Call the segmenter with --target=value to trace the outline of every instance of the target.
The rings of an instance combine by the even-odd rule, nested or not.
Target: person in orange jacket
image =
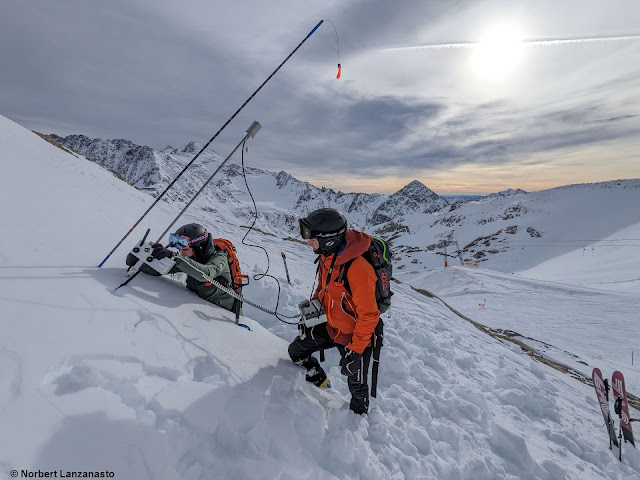
[[[320,301],[326,312],[327,322],[308,328],[301,324],[298,335],[290,345],[288,351],[293,362],[306,368],[306,380],[320,387],[330,387],[328,377],[313,353],[337,346],[340,356],[341,373],[346,376],[351,396],[350,409],[359,414],[368,412],[369,390],[367,379],[372,350],[371,340],[380,316],[375,296],[376,276],[373,267],[362,255],[369,249],[371,238],[365,233],[347,229],[347,220],[340,211],[330,208],[322,208],[312,212],[305,218],[299,219],[300,233],[302,237],[318,256],[318,285],[312,298]]]

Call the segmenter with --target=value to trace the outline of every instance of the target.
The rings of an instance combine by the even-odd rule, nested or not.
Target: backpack
[[[230,272],[234,290],[240,294],[242,285],[244,285],[248,276],[242,274],[239,261],[236,254],[236,250],[231,241],[221,238],[214,238],[213,241],[214,246],[219,250],[224,252],[227,256]]]
[[[393,294],[390,283],[392,278],[392,264],[391,262],[392,254],[386,242],[380,238],[371,236],[371,242],[368,250],[361,255],[372,265],[377,278],[375,295],[378,308],[381,315],[389,310],[391,306],[391,297]],[[384,324],[381,317],[372,335],[371,344],[373,348],[372,356],[373,360],[371,390],[371,397],[377,397],[377,381],[381,347],[383,346],[383,342],[384,334],[383,330]],[[342,281],[347,291],[351,293],[346,274],[347,270],[353,261],[353,259],[345,264],[337,280]],[[321,361],[324,360],[324,351],[321,351]]]
[[[240,264],[236,254],[236,250],[231,241],[221,238],[216,238],[212,240],[215,248],[225,253],[227,257],[232,283],[231,287],[240,295],[242,294],[242,288],[249,283],[248,275],[243,275],[241,271]],[[241,300],[235,299],[232,311],[235,313],[235,318],[236,324],[239,324],[239,318],[241,314],[242,304]],[[223,284],[227,284],[222,276],[219,276],[216,280]]]
[[[361,255],[367,262],[371,264],[377,277],[375,294],[377,305],[381,315],[389,310],[391,306],[391,297],[394,293],[391,291],[392,265],[391,260],[392,254],[385,241],[377,237],[372,236],[370,245],[368,250]],[[348,292],[351,293],[346,274],[347,270],[353,261],[353,259],[345,264],[337,280],[343,283]]]

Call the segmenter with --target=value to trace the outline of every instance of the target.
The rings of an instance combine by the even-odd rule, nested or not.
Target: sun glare
[[[475,71],[481,76],[490,79],[502,79],[509,75],[517,66],[521,60],[522,52],[522,35],[515,28],[503,26],[501,27],[495,27],[482,36],[477,45],[473,50],[473,63]]]

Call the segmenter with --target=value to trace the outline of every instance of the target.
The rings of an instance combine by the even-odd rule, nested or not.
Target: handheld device
[[[312,327],[327,322],[326,313],[320,301],[316,299],[311,300],[305,300],[299,303],[298,305],[301,315],[300,323],[304,324],[307,327]]]
[[[142,242],[133,247],[130,253],[138,259],[137,263],[131,268],[131,272],[135,272],[139,270],[142,264],[145,264],[157,272],[162,275],[169,273],[175,264],[175,261],[171,258],[167,257],[160,259],[155,258],[151,256],[153,249],[153,242],[149,241],[146,245]]]

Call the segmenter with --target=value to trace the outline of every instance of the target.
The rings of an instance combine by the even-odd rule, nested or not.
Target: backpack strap
[[[318,273],[320,268],[320,264],[318,262],[320,257],[319,255],[314,262],[314,263],[318,263],[315,274],[314,278],[314,282],[312,286],[311,292],[309,298],[312,298],[315,292],[317,279],[318,279]]]
[[[334,267],[337,256],[334,255],[327,277],[326,282],[326,284],[325,293],[328,288],[328,287],[330,280],[331,275]],[[319,350],[320,362],[324,362],[325,360],[325,354],[324,349]],[[316,278],[318,277],[318,273],[320,268],[320,264],[319,261],[320,257],[319,255],[314,263],[318,262],[318,266],[316,270]],[[313,291],[315,287],[315,279],[314,281],[314,285],[312,289],[312,294],[313,296]]]
[[[328,289],[331,278],[336,261],[337,255],[334,255],[329,268],[325,282],[325,287],[321,293],[323,299]],[[320,264],[318,264],[318,273],[320,270]]]
[[[338,276],[336,279],[337,282],[342,283],[349,294],[352,294],[349,283],[347,275],[347,271],[355,259],[352,259],[345,263],[340,266],[340,271]]]
[[[384,324],[381,317],[372,335],[373,355],[372,353],[373,361],[372,371],[371,390],[371,396],[375,398],[377,395],[377,383],[379,364],[381,347],[383,346],[383,339],[384,335],[383,330]]]

